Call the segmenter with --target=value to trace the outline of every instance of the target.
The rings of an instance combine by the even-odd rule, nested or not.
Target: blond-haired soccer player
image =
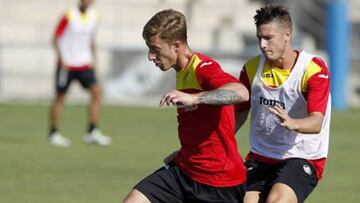
[[[177,107],[178,117],[178,131],[181,147],[171,162],[156,171],[138,183],[125,199],[124,203],[161,202],[242,202],[244,191],[244,185],[246,177],[246,171],[241,157],[238,151],[234,133],[235,128],[234,105],[248,100],[248,91],[237,79],[224,72],[216,61],[202,54],[190,49],[187,42],[187,34],[186,17],[181,13],[172,9],[161,11],[154,15],[146,24],[143,30],[143,37],[149,49],[148,58],[159,68],[165,72],[173,68],[176,72],[176,89],[165,94],[160,101],[160,105],[173,105]]]
[[[70,85],[73,80],[78,80],[83,87],[90,93],[90,103],[88,113],[88,128],[83,140],[87,143],[94,143],[105,147],[111,143],[111,138],[102,134],[98,127],[98,122],[101,103],[101,90],[95,76],[95,66],[96,60],[95,55],[95,34],[98,23],[97,12],[91,6],[94,0],[79,0],[79,6],[68,9],[66,13],[62,18],[57,27],[54,36],[54,43],[57,55],[58,65],[56,73],[56,94],[50,109],[50,130],[48,140],[50,145],[58,147],[66,147],[70,146],[70,140],[62,135],[59,131],[59,122],[65,99],[66,93]]]
[[[251,106],[250,141],[250,151],[246,158],[248,168],[247,173],[247,190],[244,201],[248,203],[263,202],[283,202],[290,203],[303,202],[316,186],[322,175],[328,151],[330,116],[331,109],[329,93],[329,75],[327,67],[322,59],[307,52],[293,49],[291,44],[292,32],[292,21],[287,9],[282,6],[274,6],[270,5],[257,10],[254,18],[256,26],[258,42],[262,53],[248,61],[241,72],[240,79],[250,91],[250,100],[247,105],[239,106],[237,113],[237,127],[241,126]]]

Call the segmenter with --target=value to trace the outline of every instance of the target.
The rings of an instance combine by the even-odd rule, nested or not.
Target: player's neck
[[[294,50],[290,50],[290,51],[285,52],[283,56],[278,59],[274,61],[270,61],[269,63],[271,67],[275,67],[277,68],[286,70],[287,69],[292,69],[296,62],[298,54],[298,52]]]
[[[178,54],[178,58],[175,69],[178,72],[183,70],[186,69],[191,61],[191,59],[194,53],[190,48],[186,47],[187,48],[184,48],[183,52]]]
[[[85,13],[88,7],[88,6],[81,5],[80,4],[79,9],[81,13]]]

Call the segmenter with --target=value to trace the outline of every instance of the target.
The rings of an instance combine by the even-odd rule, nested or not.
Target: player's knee
[[[288,196],[284,195],[280,195],[279,193],[275,194],[271,194],[267,197],[266,202],[267,203],[295,203],[297,202],[296,200],[296,196],[295,198]]]
[[[266,200],[266,203],[297,203],[297,198],[294,190],[287,185],[282,183],[277,183],[273,185],[269,194]]]
[[[54,100],[55,105],[56,104],[60,104],[64,103],[65,99],[65,94],[63,93],[59,93],[61,94],[57,94]]]
[[[99,86],[98,85],[94,85],[90,87],[90,92],[92,96],[92,98],[96,100],[100,100],[101,98],[102,91],[101,90]]]

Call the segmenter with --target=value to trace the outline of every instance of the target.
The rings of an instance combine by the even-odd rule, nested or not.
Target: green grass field
[[[162,161],[164,157],[178,147],[177,128],[175,110],[171,108],[150,108],[107,106],[103,108],[101,119],[101,127],[103,131],[113,137],[113,144],[109,147],[102,147],[85,145],[82,140],[85,131],[86,119],[85,121],[86,110],[85,106],[67,106],[63,114],[61,126],[62,133],[72,139],[72,146],[66,149],[50,147],[46,144],[48,107],[44,105],[20,105],[0,104],[0,203],[98,203],[120,202],[127,192],[143,177],[162,165]],[[323,179],[307,201],[313,203],[330,203],[334,202],[351,203],[360,202],[360,179],[357,174],[360,170],[359,148],[360,142],[360,110],[353,110],[345,112],[336,112],[332,114],[332,120],[329,158]],[[248,130],[247,125],[237,134],[240,150],[243,155],[248,151],[248,143],[247,134]]]

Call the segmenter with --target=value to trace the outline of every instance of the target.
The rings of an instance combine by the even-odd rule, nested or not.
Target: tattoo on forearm
[[[222,105],[231,104],[236,104],[241,102],[241,98],[238,94],[238,93],[232,90],[222,89],[218,89],[205,93],[205,94],[200,96],[199,99],[199,103],[202,104]]]

